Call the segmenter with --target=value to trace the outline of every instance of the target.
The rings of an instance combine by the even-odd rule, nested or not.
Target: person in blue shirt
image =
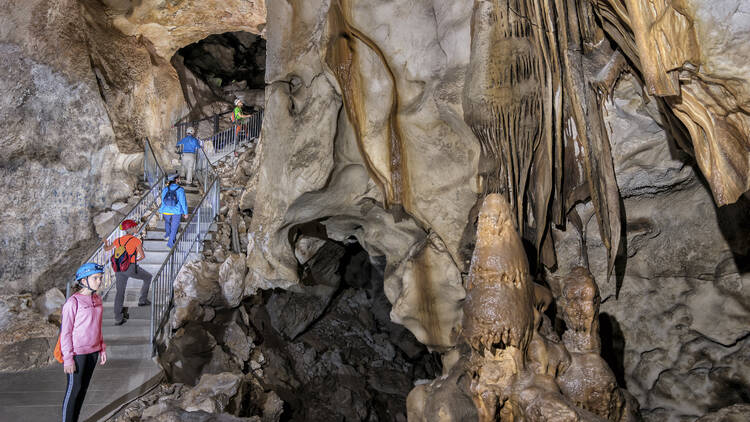
[[[161,204],[158,212],[164,216],[166,236],[168,238],[167,247],[171,249],[174,244],[180,224],[181,218],[187,218],[188,212],[184,188],[179,185],[179,175],[174,174],[167,177],[167,185],[162,189],[161,196]]]
[[[195,129],[192,127],[188,127],[186,131],[187,135],[178,142],[177,146],[181,151],[181,169],[180,174],[186,176],[186,180],[189,185],[193,185],[193,176],[196,160],[196,154],[201,147],[201,143],[198,139],[194,137]]]

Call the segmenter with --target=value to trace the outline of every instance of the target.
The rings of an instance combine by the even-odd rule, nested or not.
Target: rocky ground
[[[11,372],[31,369],[48,365],[54,361],[52,353],[56,343],[59,331],[61,309],[66,297],[60,290],[54,288],[33,300],[31,294],[15,295],[0,295],[0,372]]]

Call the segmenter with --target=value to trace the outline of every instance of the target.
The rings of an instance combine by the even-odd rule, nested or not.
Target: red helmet
[[[134,220],[128,219],[126,220],[125,220],[121,223],[120,228],[122,230],[127,230],[138,225]]]

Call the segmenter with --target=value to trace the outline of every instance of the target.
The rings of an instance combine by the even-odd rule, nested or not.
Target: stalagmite
[[[600,343],[598,324],[599,297],[596,285],[587,270],[580,268],[573,270],[563,281],[563,294],[559,303],[567,328],[561,341],[547,316],[537,310],[534,290],[540,299],[544,290],[535,286],[530,277],[526,257],[520,237],[514,227],[510,206],[501,194],[490,194],[485,199],[480,212],[477,230],[477,241],[467,283],[467,297],[464,305],[463,338],[468,346],[443,378],[415,388],[407,402],[410,416],[414,421],[426,421],[431,402],[452,391],[452,400],[440,400],[446,421],[457,421],[454,416],[466,413],[464,399],[468,394],[477,408],[479,421],[486,422],[501,420],[637,421],[637,405],[618,387],[611,370],[599,355]],[[455,392],[456,388],[464,389],[462,393]]]

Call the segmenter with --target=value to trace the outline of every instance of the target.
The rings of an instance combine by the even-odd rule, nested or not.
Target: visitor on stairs
[[[181,155],[181,166],[180,175],[186,175],[187,183],[192,185],[193,181],[193,175],[195,168],[197,150],[201,148],[201,143],[198,139],[194,137],[195,129],[192,127],[188,127],[186,131],[187,135],[177,143],[177,147],[180,151]]]
[[[122,325],[129,318],[122,311],[128,279],[133,278],[142,281],[138,306],[147,306],[151,304],[148,298],[149,289],[152,278],[152,274],[137,265],[137,262],[145,258],[141,240],[133,235],[137,232],[138,224],[132,220],[124,220],[119,227],[127,233],[111,242],[105,241],[104,251],[116,250],[111,259],[116,281],[116,292],[114,304],[114,313],[115,325]]]
[[[178,232],[181,218],[187,218],[188,212],[184,188],[179,185],[179,176],[175,174],[167,177],[167,186],[164,187],[161,194],[161,204],[159,211],[164,217],[166,235],[168,238],[167,247],[171,249],[173,246]]]
[[[101,298],[95,294],[101,283],[104,266],[93,263],[85,263],[76,272],[77,290],[65,303],[62,310],[62,319],[60,339],[60,348],[63,358],[64,372],[67,376],[67,385],[62,407],[62,422],[73,422],[78,420],[87,389],[98,360],[103,366],[107,361],[106,346],[103,341],[101,328],[103,307]]]
[[[239,140],[240,133],[245,120],[252,116],[249,114],[244,114],[242,108],[244,103],[241,99],[237,98],[234,102],[235,106],[232,116],[232,120],[235,126],[235,137]]]

